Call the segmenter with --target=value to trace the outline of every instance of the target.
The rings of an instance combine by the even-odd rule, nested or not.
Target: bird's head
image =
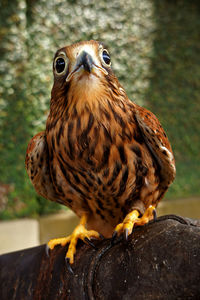
[[[67,103],[69,104],[75,105],[80,109],[86,104],[92,107],[96,100],[103,101],[112,89],[119,89],[120,86],[111,69],[111,60],[109,52],[101,42],[91,40],[93,41],[86,41],[77,43],[70,46],[63,47],[56,52],[53,63],[54,83],[52,91],[52,102],[58,101],[58,97]]]
[[[106,50],[103,44],[96,41],[87,41],[85,42],[81,42],[68,46],[64,47],[57,51],[54,59],[53,68],[55,81],[66,82],[67,84],[74,81],[78,84],[87,84],[88,82],[100,77],[103,75],[108,75],[109,69],[110,71],[111,61],[110,56],[107,49]]]

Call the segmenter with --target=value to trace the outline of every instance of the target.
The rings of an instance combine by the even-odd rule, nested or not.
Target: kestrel
[[[174,179],[176,173],[174,156],[169,142],[165,133],[158,120],[153,113],[129,100],[125,92],[112,71],[110,55],[104,44],[94,40],[81,42],[61,48],[56,52],[53,62],[54,83],[51,94],[50,111],[46,124],[46,129],[33,137],[28,146],[26,157],[26,168],[29,176],[38,194],[50,200],[66,205],[71,209],[81,218],[80,223],[69,237],[50,240],[48,245],[51,250],[58,244],[65,245],[69,243],[66,259],[68,263],[73,263],[78,239],[89,241],[92,237],[99,238],[100,234],[106,237],[118,235],[124,232],[126,237],[131,234],[134,226],[142,225],[149,222],[157,205]]]

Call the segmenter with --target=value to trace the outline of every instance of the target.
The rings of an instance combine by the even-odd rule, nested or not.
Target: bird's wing
[[[49,164],[49,159],[48,148],[47,146],[45,132],[40,132],[32,138],[28,145],[26,153],[26,157],[25,164],[28,175],[30,179],[38,194],[50,200],[59,202],[59,195],[56,191],[52,183],[52,180],[50,175]]]
[[[174,156],[169,142],[167,137],[160,123],[153,113],[142,107],[135,105],[135,119],[142,134],[146,144],[153,157],[157,163],[159,167],[158,169],[159,175],[161,179],[160,186],[160,198],[161,198],[169,186],[173,182],[176,173],[175,162]]]

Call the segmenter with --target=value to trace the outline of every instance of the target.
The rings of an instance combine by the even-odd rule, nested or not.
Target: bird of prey
[[[28,146],[26,156],[26,170],[38,194],[50,200],[66,205],[80,217],[80,223],[70,236],[49,241],[48,246],[51,250],[58,244],[63,246],[69,243],[66,259],[69,265],[73,263],[78,239],[89,242],[91,238],[99,238],[101,234],[106,237],[116,236],[124,233],[127,238],[132,232],[134,226],[139,226],[149,222],[153,217],[154,211],[157,205],[174,179],[176,173],[174,156],[169,142],[165,133],[158,120],[153,113],[131,101],[112,71],[110,55],[104,44],[97,41],[92,40],[77,43],[61,48],[56,52],[53,62],[54,83],[51,94],[50,111],[47,119],[45,131],[39,133],[32,138]]]

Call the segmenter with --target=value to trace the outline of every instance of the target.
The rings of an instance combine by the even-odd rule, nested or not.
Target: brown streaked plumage
[[[87,222],[87,228],[97,231],[107,237],[111,236],[115,228],[117,232],[127,229],[130,234],[135,223],[140,225],[148,221],[151,217],[152,212],[150,206],[156,207],[175,177],[175,163],[171,147],[165,133],[158,120],[151,112],[129,100],[124,90],[113,73],[109,63],[109,55],[102,44],[96,41],[87,41],[65,47],[57,51],[54,60],[54,84],[52,88],[50,110],[45,131],[36,135],[29,144],[26,157],[26,168],[29,176],[37,192],[45,198],[61,203],[69,207],[81,218],[85,217],[83,225]],[[139,214],[143,215],[146,210],[145,221],[140,221]],[[130,215],[132,211],[137,211],[136,215]],[[121,227],[116,227],[118,223],[122,223]],[[124,218],[128,216],[123,224]],[[72,261],[71,256],[67,256]]]

